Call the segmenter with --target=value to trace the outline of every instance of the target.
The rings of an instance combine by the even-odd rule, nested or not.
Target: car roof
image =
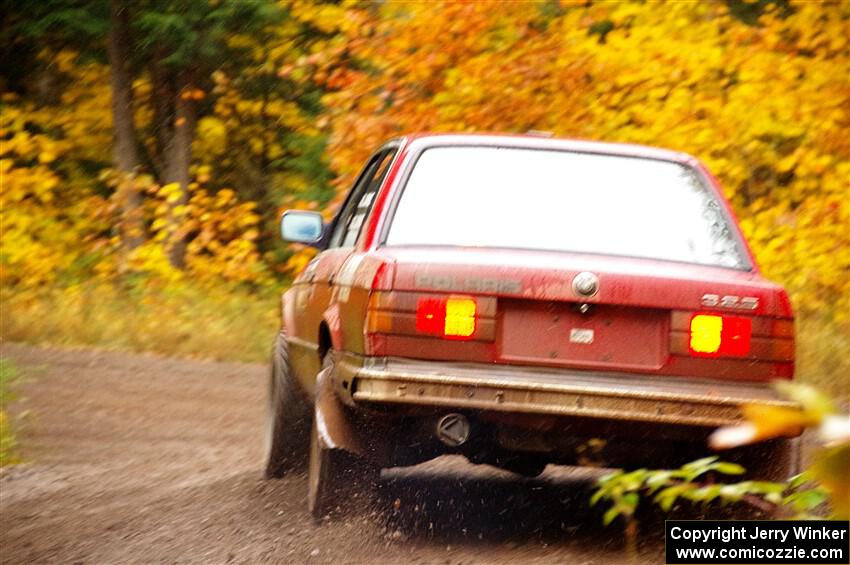
[[[655,147],[634,144],[603,142],[553,137],[543,133],[517,134],[463,133],[430,133],[425,132],[406,135],[400,138],[405,143],[420,148],[451,145],[513,147],[535,149],[544,149],[615,155],[673,161],[683,163],[691,163],[697,160],[686,153]]]

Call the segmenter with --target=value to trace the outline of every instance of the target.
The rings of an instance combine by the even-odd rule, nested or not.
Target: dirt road
[[[540,479],[526,480],[486,467],[475,467],[450,457],[415,468],[384,471],[377,499],[357,517],[314,526],[306,511],[306,477],[298,476],[266,482],[261,475],[265,367],[261,365],[219,363],[110,352],[40,348],[7,343],[0,346],[0,355],[13,360],[27,379],[12,412],[21,416],[24,464],[0,472],[0,562],[5,563],[223,563],[227,562],[464,564],[491,563],[622,563],[626,558],[621,528],[601,529],[599,514],[586,509],[594,475],[587,471],[549,468]],[[640,539],[639,562],[663,563],[658,522]]]

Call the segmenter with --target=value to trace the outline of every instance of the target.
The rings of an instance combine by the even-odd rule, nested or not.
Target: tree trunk
[[[56,106],[60,104],[61,100],[61,79],[52,55],[38,58],[37,64],[35,85],[36,99],[39,106]]]
[[[113,135],[114,139],[112,154],[113,164],[119,175],[118,197],[122,212],[122,238],[126,249],[137,248],[144,240],[144,230],[141,206],[141,197],[137,189],[134,178],[139,161],[134,124],[132,78],[129,68],[130,41],[127,10],[119,0],[110,0],[110,27],[108,50],[111,72]]]
[[[175,119],[174,101],[175,97],[173,78],[166,67],[160,62],[164,56],[161,52],[157,52],[152,59],[152,63],[149,68],[152,83],[151,100],[151,105],[153,109],[154,134],[155,148],[151,156],[158,180],[163,184],[166,173],[165,156],[172,138]]]
[[[186,73],[179,73],[174,91],[174,118],[170,137],[166,142],[163,158],[164,166],[163,182],[167,184],[176,183],[179,187],[179,197],[169,202],[169,223],[168,254],[171,265],[183,269],[186,244],[185,217],[180,211],[185,209],[185,205],[188,201],[188,189],[190,178],[191,145],[195,129],[195,112],[194,103],[190,95],[191,83]]]

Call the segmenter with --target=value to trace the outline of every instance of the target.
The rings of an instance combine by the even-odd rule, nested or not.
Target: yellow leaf
[[[741,410],[747,421],[741,425],[723,427],[715,431],[709,438],[709,445],[714,449],[719,450],[728,449],[780,437],[795,437],[801,434],[804,427],[817,423],[811,416],[799,409],[759,404],[742,405]]]

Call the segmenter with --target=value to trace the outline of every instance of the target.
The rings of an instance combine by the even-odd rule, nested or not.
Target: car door
[[[312,393],[316,376],[321,366],[320,351],[320,326],[327,317],[331,302],[334,280],[343,264],[352,253],[377,192],[396,152],[396,146],[385,146],[371,157],[362,171],[330,227],[331,233],[327,249],[314,258],[299,278],[301,285],[295,299],[302,307],[295,341],[304,345],[304,354],[293,353],[291,361],[296,374],[306,390]]]

